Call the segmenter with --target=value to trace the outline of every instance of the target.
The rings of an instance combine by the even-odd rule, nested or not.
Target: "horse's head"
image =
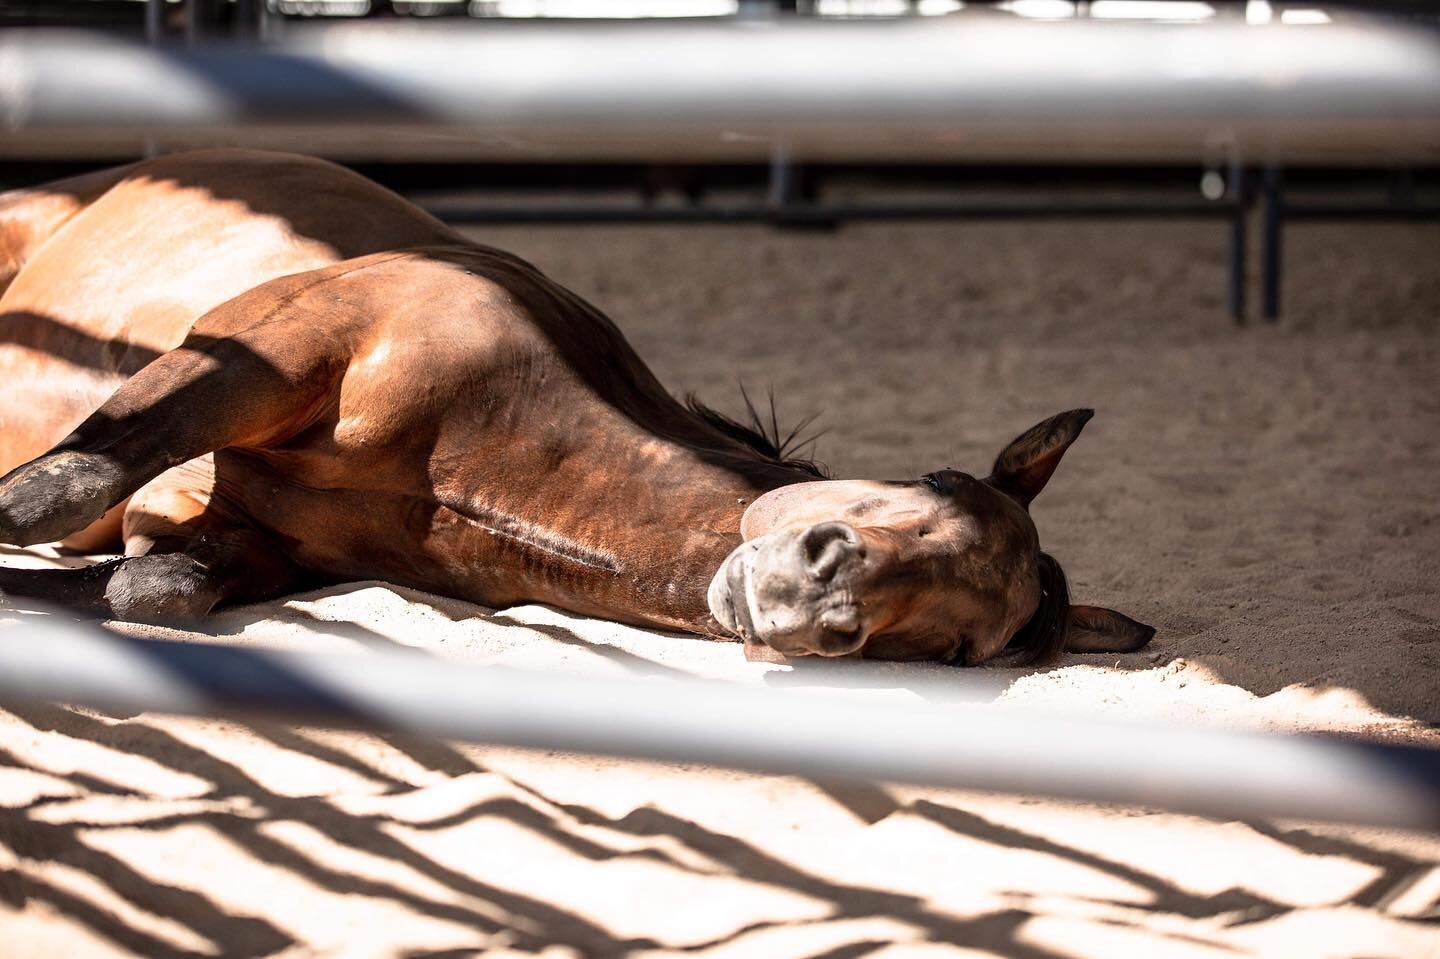
[[[1064,453],[1093,414],[1091,410],[1075,410],[1053,416],[1017,438],[998,457],[990,475],[981,479],[948,468],[912,481],[814,481],[782,487],[760,497],[746,511],[740,528],[745,542],[728,557],[710,584],[708,602],[714,617],[744,639],[787,656],[861,654],[877,659],[926,659],[976,664],[1010,647],[1030,661],[1049,660],[1066,648],[1082,651],[1133,651],[1148,642],[1155,630],[1107,609],[1069,605],[1065,577],[1053,560],[1041,551],[1028,506],[1052,475]]]

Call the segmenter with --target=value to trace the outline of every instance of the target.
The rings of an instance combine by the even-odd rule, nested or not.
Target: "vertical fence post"
[[[240,40],[255,40],[260,32],[259,24],[261,5],[259,0],[234,0],[234,10],[233,38]]]
[[[772,149],[770,159],[767,204],[779,214],[794,204],[796,191],[795,168],[790,159],[788,148],[781,144],[776,144]]]
[[[186,46],[194,46],[214,37],[219,16],[218,0],[185,0],[186,20]]]
[[[145,34],[147,43],[152,46],[158,45],[162,38],[164,27],[166,0],[146,0],[145,7]]]
[[[158,47],[165,39],[166,0],[145,0],[144,17],[145,36],[147,44],[152,47]],[[143,154],[145,158],[152,158],[158,155],[159,149],[154,134],[146,133],[143,139]]]
[[[1236,325],[1243,325],[1245,321],[1245,300],[1247,247],[1246,240],[1248,213],[1248,190],[1244,166],[1237,160],[1231,164],[1230,189],[1234,210],[1231,227],[1229,272],[1228,310]]]
[[[1272,163],[1266,168],[1264,176],[1264,188],[1262,267],[1263,274],[1262,315],[1264,320],[1272,323],[1277,321],[1280,309],[1283,249],[1283,188],[1281,167]]]

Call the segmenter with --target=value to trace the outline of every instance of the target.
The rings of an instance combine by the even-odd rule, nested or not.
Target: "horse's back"
[[[28,460],[60,440],[134,372],[182,341],[197,319],[225,301],[277,277],[307,271],[362,254],[458,239],[446,227],[394,194],[338,166],[310,158],[243,150],[215,150],[165,157],[0,198],[0,236],[15,236],[6,262],[19,261],[0,299],[0,473]]]

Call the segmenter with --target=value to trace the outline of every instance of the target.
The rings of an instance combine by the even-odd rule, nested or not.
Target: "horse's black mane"
[[[830,473],[824,465],[810,458],[794,455],[808,447],[813,454],[814,443],[823,434],[824,430],[802,437],[802,433],[815,421],[819,414],[813,414],[803,419],[792,429],[782,436],[773,391],[768,392],[769,421],[759,413],[742,384],[741,391],[747,411],[748,423],[744,423],[720,413],[703,403],[693,394],[687,394],[683,401],[686,408],[726,436],[745,445],[766,459],[779,465],[800,471],[820,479],[830,479]]]
[[[1017,631],[1005,648],[1005,652],[1019,654],[1021,665],[1038,665],[1053,662],[1063,653],[1067,638],[1069,601],[1068,584],[1064,571],[1055,559],[1045,552],[1039,552],[1037,559],[1037,569],[1041,591],[1040,602],[1035,613],[1028,622]]]

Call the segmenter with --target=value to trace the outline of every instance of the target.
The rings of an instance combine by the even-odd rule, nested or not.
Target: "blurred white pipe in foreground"
[[[615,681],[462,666],[409,651],[335,655],[134,639],[55,616],[29,616],[0,627],[0,702],[51,701],[118,710],[281,719],[334,727],[404,731],[461,740],[725,766],[780,774],[902,782],[1150,806],[1221,817],[1319,819],[1440,830],[1440,751],[1399,746],[1042,716],[1008,709],[861,702],[789,691],[757,690],[699,681]]]
[[[0,157],[118,150],[150,133],[171,147],[222,142],[298,149],[343,157],[520,160],[768,160],[778,150],[797,160],[1213,162],[1218,153],[1248,163],[1395,163],[1440,161],[1440,34],[1399,22],[1348,15],[1321,28],[1223,18],[1177,23],[1068,19],[1057,22],[967,13],[886,21],[756,21],[601,23],[349,23],[290,30],[282,43],[259,48],[163,49],[104,36],[26,29],[0,34]],[[1197,15],[1208,4],[1175,7]]]

